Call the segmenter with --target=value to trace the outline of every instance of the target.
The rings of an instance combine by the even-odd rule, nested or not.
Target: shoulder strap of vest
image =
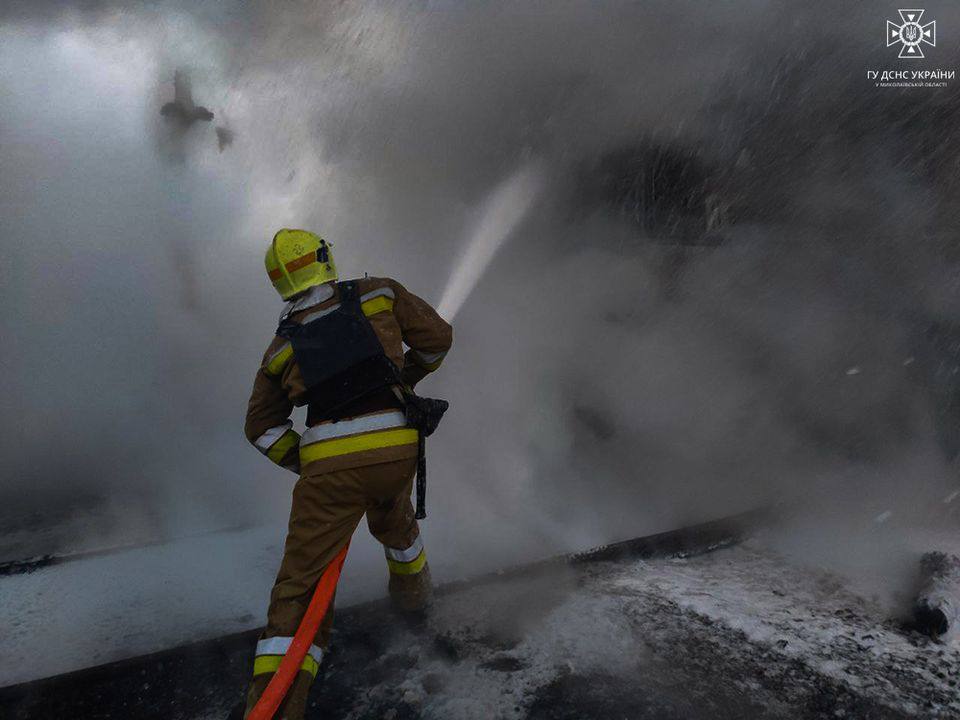
[[[351,302],[355,301],[359,298],[357,283],[354,281],[345,281],[338,283],[339,294],[341,303],[346,302]]]
[[[299,332],[302,327],[302,325],[294,321],[284,318],[279,324],[276,331],[276,335],[285,339],[290,340]]]

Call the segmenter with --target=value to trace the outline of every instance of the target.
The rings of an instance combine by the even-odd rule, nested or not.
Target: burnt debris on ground
[[[862,718],[960,717],[960,650],[917,633],[906,633],[877,606],[820,572],[797,567],[748,541],[736,544],[743,533],[741,523],[715,523],[623,543],[578,556],[542,563],[440,588],[430,619],[421,625],[401,623],[381,601],[339,611],[333,644],[312,697],[308,717],[358,720],[432,718],[514,718],[518,720],[563,720],[575,718]],[[225,719],[244,691],[257,633],[253,631],[0,690],[0,716],[14,720],[55,717],[202,720]]]

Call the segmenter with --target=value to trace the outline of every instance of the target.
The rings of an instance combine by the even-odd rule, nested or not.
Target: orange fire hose
[[[307,610],[279,667],[255,706],[250,713],[247,720],[272,720],[276,712],[287,693],[313,641],[330,604],[349,548],[349,540],[334,558],[321,576]]]

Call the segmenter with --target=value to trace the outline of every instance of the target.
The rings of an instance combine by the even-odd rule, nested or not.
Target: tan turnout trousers
[[[270,599],[267,627],[261,637],[260,646],[267,647],[271,639],[293,637],[310,602],[315,586],[326,567],[350,538],[365,513],[370,533],[387,548],[390,567],[390,596],[401,610],[415,610],[425,605],[429,598],[429,572],[422,551],[408,563],[390,560],[390,550],[403,551],[421,546],[418,527],[410,500],[411,486],[416,464],[416,459],[407,459],[324,474],[301,476],[294,489],[292,506],[283,559]],[[277,716],[289,720],[303,719],[309,689],[321,658],[308,656]],[[274,673],[268,671],[255,675],[248,693],[246,715],[253,708]],[[325,617],[314,643],[320,654],[328,646],[333,617],[332,607]],[[263,667],[273,667],[273,656],[258,653],[257,660],[268,658]]]

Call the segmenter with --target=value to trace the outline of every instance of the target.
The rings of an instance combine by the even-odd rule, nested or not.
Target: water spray
[[[482,214],[470,240],[451,276],[442,296],[438,311],[441,316],[452,322],[458,312],[491,262],[496,253],[525,215],[537,194],[541,183],[541,169],[538,161],[529,161],[500,183],[486,200]]]

